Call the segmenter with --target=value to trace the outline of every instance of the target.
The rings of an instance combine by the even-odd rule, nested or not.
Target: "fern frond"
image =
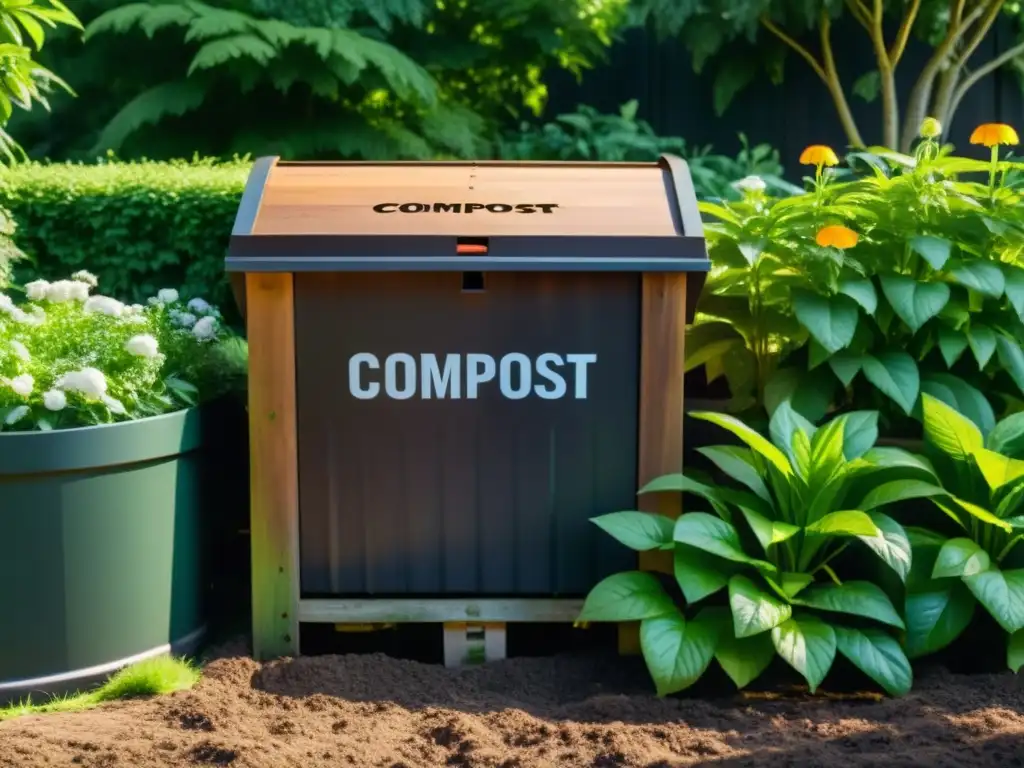
[[[253,29],[271,44],[281,49],[294,42],[301,41],[304,36],[304,30],[286,22],[275,19],[267,20],[257,20],[252,20]]]
[[[273,135],[258,130],[239,132],[230,150],[237,153],[266,154],[278,154],[284,159],[319,159],[358,158],[365,159],[392,158],[396,156],[396,147],[393,139],[357,116],[347,118],[328,120],[318,120],[313,123],[296,123],[278,126]]]
[[[217,40],[204,44],[196,54],[191,63],[188,72],[189,77],[196,71],[210,69],[234,59],[245,58],[253,60],[261,64],[266,64],[275,58],[279,51],[261,38],[251,34],[241,34]]]
[[[201,81],[190,79],[165,83],[149,89],[138,95],[122,108],[107,124],[101,132],[91,152],[97,155],[108,149],[117,150],[131,134],[146,125],[154,125],[170,116],[180,116],[201,107],[207,93],[207,85]]]
[[[436,103],[438,96],[437,84],[426,70],[396,48],[388,44],[371,39],[351,30],[336,29],[331,31],[334,53],[360,68],[370,65],[377,69],[387,82],[390,88],[403,100],[416,100],[431,106]]]
[[[125,33],[136,27],[140,28],[151,38],[162,28],[176,26],[187,27],[195,17],[195,13],[185,6],[176,4],[152,5],[145,3],[131,3],[103,13],[87,26],[85,33],[86,42],[96,35],[109,32],[118,33]]]
[[[245,14],[229,10],[211,9],[195,16],[185,36],[185,42],[205,41],[234,34],[245,34],[253,31],[258,22]]]
[[[423,137],[431,143],[448,150],[461,158],[477,158],[485,145],[486,122],[480,115],[465,106],[447,103],[439,105],[424,116],[421,126]]]
[[[374,128],[393,140],[395,148],[393,156],[399,159],[425,160],[433,158],[436,154],[435,150],[423,137],[407,128],[397,121],[385,120],[374,121]],[[380,157],[372,157],[366,159],[383,159]]]

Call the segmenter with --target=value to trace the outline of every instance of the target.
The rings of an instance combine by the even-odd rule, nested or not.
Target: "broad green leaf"
[[[875,628],[858,629],[836,626],[834,630],[838,651],[892,696],[903,696],[911,690],[913,677],[911,665],[899,643],[886,632]]]
[[[706,669],[713,657],[720,629],[712,622],[702,621],[700,615],[688,621],[677,611],[669,615],[644,619],[640,626],[640,643],[645,662],[656,687],[658,696],[663,696],[686,689],[699,679]]]
[[[1024,569],[1002,571],[994,568],[963,577],[963,581],[978,601],[1007,632],[1013,633],[1024,628]]]
[[[999,421],[991,431],[986,439],[986,447],[995,452],[1018,459],[1024,457],[1024,412],[1018,412]]]
[[[1005,369],[1019,389],[1024,393],[1024,353],[1016,342],[1004,335],[999,334],[997,338],[997,354],[1000,365]]]
[[[895,312],[915,333],[930,319],[938,314],[950,299],[950,289],[948,285],[940,282],[924,283],[905,276],[893,275],[882,275],[880,279],[883,292]]]
[[[962,634],[972,620],[975,608],[975,599],[960,580],[936,581],[928,591],[907,594],[904,614],[907,626],[905,645],[908,656],[913,659],[928,655],[946,647]]]
[[[1005,293],[1011,305],[1017,313],[1020,319],[1024,321],[1024,270],[1005,264],[1001,264],[1005,274]]]
[[[636,511],[621,511],[590,518],[593,523],[624,545],[636,551],[646,551],[659,548],[673,542],[674,519],[661,515]]]
[[[890,517],[878,512],[872,512],[868,514],[879,531],[873,536],[859,536],[858,538],[895,571],[901,580],[905,582],[910,571],[912,560],[911,546],[906,533],[901,525]]]
[[[870,618],[903,630],[904,624],[886,594],[875,584],[865,581],[847,581],[840,585],[826,584],[814,586],[804,591],[800,597],[793,600],[794,604],[829,611],[850,614]]]
[[[880,533],[875,523],[866,512],[858,510],[846,510],[829,513],[805,528],[808,533],[824,535],[861,536],[874,536]]]
[[[979,368],[984,368],[995,353],[997,334],[990,327],[980,324],[972,324],[967,331],[967,338],[971,349],[978,363]]]
[[[649,573],[634,571],[614,574],[600,581],[588,594],[578,620],[597,622],[615,622],[634,621],[666,615],[676,610],[673,601],[663,589],[657,578]]]
[[[855,333],[859,317],[858,305],[849,297],[841,295],[828,297],[802,290],[793,290],[793,310],[798,320],[817,341],[832,354],[850,345]]]
[[[710,460],[723,472],[738,482],[744,485],[765,501],[771,503],[772,497],[761,475],[753,454],[750,449],[738,446],[711,446],[696,449],[700,453]]]
[[[777,369],[770,377],[765,387],[764,396],[764,405],[770,415],[773,415],[782,403],[788,401],[791,407],[800,415],[811,422],[818,421],[825,415],[832,404],[835,383],[825,374],[813,372],[790,366]]]
[[[876,355],[863,355],[862,369],[865,376],[873,385],[899,405],[905,413],[910,414],[917,400],[920,386],[920,377],[917,365],[913,358],[905,352],[887,352]]]
[[[807,680],[811,693],[814,693],[826,676],[834,661],[837,645],[835,633],[832,627],[814,616],[802,616],[793,618],[772,629],[772,640],[777,653],[791,666]]]
[[[760,239],[756,241],[743,241],[738,244],[738,248],[749,265],[753,266],[763,251],[768,242],[764,239]]]
[[[765,552],[773,545],[786,541],[800,531],[800,527],[781,521],[772,520],[752,510],[741,507],[741,511],[746,519],[752,530]]]
[[[793,438],[796,431],[801,430],[810,438],[817,432],[814,425],[795,410],[789,402],[783,402],[777,407],[770,420],[769,430],[772,441],[775,445],[781,448],[788,457],[791,465],[795,465],[793,449]]]
[[[876,291],[872,282],[866,279],[840,281],[839,286],[839,292],[851,298],[860,305],[868,315],[874,315],[877,309],[878,299]]]
[[[831,356],[828,360],[829,365],[836,377],[842,382],[844,386],[849,386],[856,376],[862,369],[864,357],[861,355],[852,353],[848,351],[843,351]]]
[[[861,458],[877,469],[907,469],[920,476],[920,479],[928,479],[938,483],[934,469],[928,461],[924,458],[900,448],[888,446],[878,446],[871,449]]]
[[[780,472],[787,477],[792,475],[793,471],[786,456],[759,433],[749,427],[740,420],[726,414],[711,412],[692,412],[691,417],[711,422],[731,432],[768,461]]]
[[[737,345],[745,344],[743,337],[733,324],[719,321],[712,321],[691,325],[686,332],[686,353],[685,368],[687,372],[706,364],[709,360],[720,357]]]
[[[946,373],[933,373],[922,379],[921,391],[930,395],[950,406],[969,419],[979,427],[983,434],[987,434],[995,425],[996,421],[993,409],[987,398],[977,389],[956,376]]]
[[[809,574],[801,572],[783,572],[775,576],[764,575],[765,580],[780,596],[789,601],[801,592],[813,582],[813,577]]]
[[[1024,666],[1024,630],[1020,630],[1009,636],[1007,654],[1007,665],[1014,673],[1018,673],[1021,667]]]
[[[676,473],[661,476],[649,482],[638,491],[638,495],[650,493],[673,492],[682,492],[694,494],[712,502],[721,503],[721,498],[716,489],[682,473]]]
[[[765,633],[743,638],[735,638],[732,632],[723,632],[719,639],[715,654],[715,658],[724,671],[740,690],[758,677],[767,669],[775,655],[775,648],[770,635]]]
[[[977,260],[950,266],[947,270],[954,280],[960,284],[987,296],[998,298],[1002,296],[1005,290],[1005,279],[1002,271],[997,264],[987,260]]]
[[[874,445],[878,438],[878,411],[853,411],[836,418],[843,421],[843,453],[847,461],[852,461],[865,455]]]
[[[967,512],[972,516],[982,521],[1000,528],[1008,532],[1012,530],[1012,526],[989,511],[977,505],[954,496],[947,497],[959,508]],[[960,519],[955,509],[951,508],[949,502],[932,497],[930,501],[956,520]]]
[[[1024,515],[1020,516],[1016,516],[1008,518],[1005,518],[1005,522],[1010,525],[1014,529],[1020,529],[1024,528]]]
[[[726,587],[732,572],[728,564],[721,559],[696,548],[677,543],[673,556],[674,576],[688,604],[696,603]]]
[[[933,579],[968,576],[987,570],[992,565],[988,553],[973,540],[963,537],[946,540],[939,551],[931,575]]]
[[[957,361],[967,348],[969,344],[967,336],[963,331],[950,328],[944,325],[940,325],[937,332],[937,339],[939,348],[947,367],[951,368]]]
[[[695,512],[684,514],[677,520],[674,535],[676,541],[732,561],[773,569],[770,564],[748,557],[743,551],[738,532],[732,525],[715,516],[705,513]]]
[[[734,635],[738,638],[749,637],[770,630],[790,618],[792,611],[791,606],[771,594],[760,589],[747,577],[738,574],[731,578],[729,584],[729,601],[733,619]]]
[[[949,495],[944,489],[937,485],[920,480],[912,479],[901,479],[879,485],[868,493],[858,506],[869,511],[888,505],[912,499],[921,498],[945,497]]]
[[[974,453],[973,457],[990,488],[996,490],[1004,485],[1024,476],[1024,461],[1010,458],[990,450],[983,448]]]
[[[955,460],[966,461],[967,457],[983,448],[984,442],[981,432],[975,424],[935,397],[926,394],[921,397],[925,436],[929,443]]]
[[[951,252],[951,242],[947,239],[933,236],[923,235],[910,238],[909,243],[911,249],[923,258],[936,270],[941,270],[948,260]]]

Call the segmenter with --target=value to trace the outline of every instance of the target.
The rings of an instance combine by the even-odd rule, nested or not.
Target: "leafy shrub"
[[[773,193],[790,194],[801,193],[802,189],[784,181],[778,151],[765,144],[750,148],[745,136],[740,136],[743,148],[736,158],[713,153],[710,147],[688,148],[684,138],[658,136],[648,122],[637,118],[638,102],[634,100],[622,105],[619,114],[602,114],[592,107],[580,105],[575,112],[559,115],[553,121],[538,125],[523,123],[518,131],[507,134],[497,142],[495,152],[502,159],[518,161],[541,160],[629,162],[652,162],[665,152],[687,158],[699,197],[735,198],[739,195],[733,184],[749,176],[758,176]]]
[[[986,431],[938,399],[923,395],[924,428],[929,461],[922,459],[916,480],[884,483],[870,494],[874,504],[896,504],[918,498],[928,498],[942,515],[936,516],[934,529],[908,528],[913,550],[913,570],[907,582],[905,613],[907,625],[906,650],[911,658],[926,655],[952,644],[971,623],[978,602],[1008,634],[1007,665],[1016,673],[1024,663],[1024,560],[1017,546],[1024,537],[1024,462],[1011,456],[1020,453],[1024,437],[1024,414],[1014,414]]]
[[[908,692],[913,673],[894,633],[905,625],[885,592],[871,580],[841,580],[833,568],[838,556],[857,541],[905,580],[911,565],[911,548],[905,532],[897,522],[867,504],[882,478],[902,477],[907,468],[915,471],[921,462],[901,449],[873,447],[878,437],[876,412],[858,412],[839,416],[817,430],[784,402],[772,416],[769,440],[730,415],[702,412],[691,415],[727,429],[747,446],[710,446],[699,450],[734,483],[727,486],[696,480],[692,473],[669,475],[652,480],[640,493],[685,492],[702,500],[707,511],[688,511],[676,520],[638,511],[615,512],[592,521],[627,547],[640,551],[659,549],[673,552],[675,581],[686,601],[682,609],[652,573],[617,573],[597,584],[587,596],[580,621],[640,621],[640,647],[660,695],[686,689],[703,674],[713,657],[740,689],[759,677],[777,653],[806,679],[812,692],[821,684],[839,652],[892,695]]]
[[[221,342],[233,336],[223,327],[219,311],[199,297],[185,303],[176,290],[163,289],[145,305],[126,305],[108,296],[89,294],[97,282],[92,274],[81,270],[70,279],[50,283],[40,280],[24,286],[28,300],[19,306],[6,294],[0,294],[0,430],[38,430],[92,425],[152,416],[190,406],[223,393],[225,387],[238,373],[224,368],[230,357],[220,353]]]
[[[706,365],[709,379],[725,376],[738,408],[764,406],[770,410],[787,397],[811,420],[818,420],[831,406],[880,409],[886,427],[895,428],[920,415],[920,393],[930,393],[990,428],[996,418],[987,396],[1001,395],[1004,408],[1017,407],[1024,389],[1024,260],[1024,201],[1019,190],[1002,183],[1006,172],[1019,166],[995,156],[990,163],[959,157],[926,138],[912,156],[881,149],[850,155],[870,172],[840,183],[828,170],[839,160],[825,147],[809,148],[805,161],[817,167],[812,192],[775,201],[754,190],[738,202],[702,203],[702,211],[715,219],[706,226],[714,268],[697,309],[701,316],[691,331],[689,366]],[[862,376],[869,387],[856,386]]]
[[[0,187],[0,207],[8,209],[18,225],[17,244],[33,259],[16,270],[23,283],[35,277],[68,274],[84,268],[96,273],[106,291],[133,303],[143,302],[163,286],[178,285],[186,296],[203,296],[233,312],[234,303],[224,277],[224,256],[250,163],[241,159],[224,165],[206,161],[183,162],[104,162],[97,165],[30,163],[13,167]]]

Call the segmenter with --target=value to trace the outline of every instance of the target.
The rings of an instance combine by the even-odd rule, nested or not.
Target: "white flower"
[[[89,292],[89,286],[85,283],[73,280],[61,280],[48,285],[46,293],[46,299],[51,302],[56,303],[62,303],[74,300],[84,301],[88,298]]]
[[[0,293],[0,311],[11,313],[16,309],[15,305],[12,299],[5,294]]]
[[[123,313],[125,308],[123,304],[115,299],[100,295],[88,297],[84,304],[83,311],[87,313],[97,313],[115,317],[120,317]]]
[[[157,340],[152,336],[148,334],[141,334],[131,337],[125,344],[125,349],[133,355],[146,358],[156,358],[159,354],[159,349]]]
[[[25,405],[19,405],[11,410],[7,415],[5,419],[5,425],[12,425],[19,421],[29,413],[29,407]]]
[[[191,329],[197,320],[196,316],[191,313],[172,310],[170,313],[171,318],[174,323],[182,327]]]
[[[8,383],[11,389],[18,395],[24,397],[28,397],[32,392],[34,388],[34,379],[31,375],[23,374],[12,378]]]
[[[35,301],[46,299],[50,283],[44,280],[36,280],[25,285],[25,289],[28,299]]]
[[[91,273],[85,270],[80,270],[72,275],[72,279],[76,281],[81,282],[93,288],[97,287],[98,283],[98,278]]]
[[[202,318],[197,321],[191,331],[199,341],[204,341],[209,340],[215,337],[217,330],[216,318],[208,316]]]
[[[111,412],[117,415],[125,415],[127,412],[125,407],[122,402],[108,395],[102,395],[101,400],[108,408]]]
[[[144,311],[144,307],[139,304],[133,304],[125,307],[124,314],[128,316],[140,315]]]
[[[202,298],[194,298],[187,303],[188,309],[197,314],[205,314],[211,309],[211,305]]]
[[[31,356],[26,346],[21,342],[17,340],[12,340],[10,343],[11,348],[17,358],[23,361],[27,362],[31,360]]]
[[[163,304],[170,304],[178,301],[179,297],[178,290],[166,288],[158,291],[156,299]]]
[[[733,183],[733,187],[744,192],[763,192],[766,188],[766,183],[761,177],[754,175],[750,175],[740,180]]]
[[[43,392],[43,403],[45,408],[54,412],[63,410],[67,404],[67,399],[65,393],[58,389]]]
[[[75,391],[97,400],[106,394],[107,382],[102,372],[92,367],[87,367],[80,370],[67,373],[59,378],[55,386],[66,391]]]

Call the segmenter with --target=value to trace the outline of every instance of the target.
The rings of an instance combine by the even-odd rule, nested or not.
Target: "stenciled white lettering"
[[[478,353],[437,355],[433,353],[413,354],[398,352],[387,355],[382,362],[378,356],[365,352],[352,355],[348,362],[349,390],[352,396],[363,401],[376,398],[383,392],[391,400],[408,400],[418,396],[422,399],[479,399],[482,386],[497,379],[497,387],[502,397],[513,400],[524,400],[532,394],[543,400],[557,400],[570,396],[567,374],[573,377],[571,398],[579,400],[588,399],[589,366],[598,362],[595,353],[543,353],[534,358],[519,352],[508,353],[497,359],[490,354]]]

